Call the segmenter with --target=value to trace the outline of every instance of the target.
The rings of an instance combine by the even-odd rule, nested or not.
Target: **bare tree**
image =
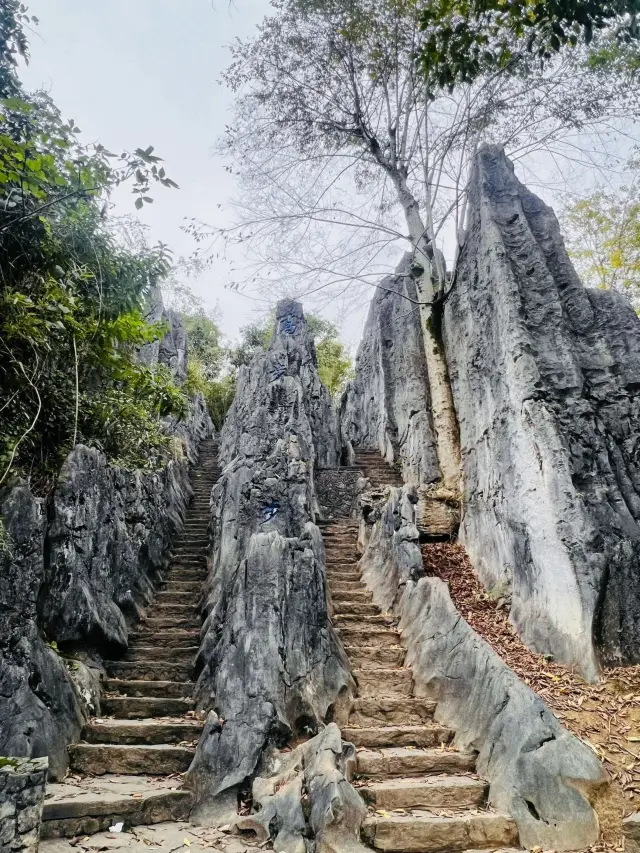
[[[265,19],[253,41],[232,46],[233,60],[223,79],[238,94],[233,122],[219,148],[232,157],[242,185],[234,226],[218,232],[224,239],[243,243],[254,264],[249,279],[273,290],[275,282],[302,295],[322,290],[333,294],[355,282],[372,283],[388,260],[389,247],[404,241],[412,254],[416,291],[414,306],[422,317],[439,458],[445,481],[455,483],[459,472],[456,423],[443,353],[435,319],[450,286],[442,253],[436,248],[447,232],[463,239],[466,182],[470,160],[480,141],[500,141],[514,158],[542,151],[576,164],[591,156],[583,141],[588,134],[601,140],[637,109],[638,96],[620,76],[589,70],[580,51],[573,50],[540,68],[532,57],[514,55],[508,66],[451,91],[427,89],[415,61],[426,35],[418,29],[415,3],[404,0],[276,0],[274,15]],[[202,227],[193,225],[194,232],[203,235]]]

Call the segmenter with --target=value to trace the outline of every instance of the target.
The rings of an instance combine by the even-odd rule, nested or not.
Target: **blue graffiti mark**
[[[274,518],[277,514],[280,506],[277,501],[274,501],[263,507],[262,512],[264,520],[261,524],[265,524]]]
[[[287,367],[281,363],[274,366],[270,372],[270,381],[275,381],[283,376]]]
[[[297,331],[298,327],[295,315],[289,314],[282,318],[280,322],[280,329],[284,334],[293,335]]]

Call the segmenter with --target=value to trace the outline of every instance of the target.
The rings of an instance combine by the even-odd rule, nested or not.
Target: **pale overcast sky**
[[[112,150],[152,145],[164,159],[168,175],[180,184],[180,191],[154,189],[155,204],[146,206],[139,218],[150,226],[150,239],[167,243],[177,254],[190,255],[196,244],[179,229],[186,216],[212,222],[220,205],[234,193],[234,180],[224,169],[224,163],[210,151],[229,119],[230,93],[217,82],[230,57],[226,48],[236,37],[247,37],[270,9],[267,0],[173,0],[26,0],[30,11],[41,21],[30,38],[31,63],[20,72],[27,89],[46,88],[67,118],[74,118],[85,141],[100,141]],[[228,267],[222,263],[203,276],[192,288],[212,306],[219,304],[225,334],[234,337],[240,326],[254,319],[258,306],[247,298],[224,289]],[[358,341],[365,307],[343,329],[348,344]],[[129,193],[116,198],[116,213],[135,212]]]

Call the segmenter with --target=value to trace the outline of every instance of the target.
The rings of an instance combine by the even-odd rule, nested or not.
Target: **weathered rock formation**
[[[175,381],[180,384],[186,379],[188,352],[188,344],[186,331],[179,315],[171,309],[166,309],[162,296],[162,292],[158,286],[153,286],[148,297],[144,320],[151,324],[163,323],[167,330],[163,337],[141,347],[138,356],[140,362],[150,366],[160,363],[169,369]]]
[[[553,211],[518,181],[501,148],[487,145],[478,154],[470,186],[468,235],[459,260],[456,283],[446,304],[444,328],[447,357],[460,429],[466,506],[460,535],[486,587],[511,587],[511,618],[526,643],[535,650],[552,653],[559,661],[577,666],[588,678],[596,675],[599,664],[629,664],[640,659],[640,321],[624,298],[613,292],[585,290],[570,264]]]
[[[43,501],[34,497],[25,483],[0,493],[0,511],[9,540],[8,549],[0,554],[0,755],[31,757],[50,756],[50,772],[55,779],[63,776],[67,765],[66,744],[78,738],[83,721],[81,703],[64,662],[43,639],[39,630],[37,605],[39,592],[44,580],[44,544],[46,521]]]
[[[353,448],[378,449],[387,462],[401,462],[404,481],[417,485],[429,484],[440,478],[430,407],[428,377],[416,290],[411,274],[411,258],[406,255],[394,274],[381,282],[372,300],[356,360],[354,380],[350,382],[341,402],[341,431],[349,452]]]
[[[260,809],[254,814],[239,820],[237,825],[242,831],[253,830],[259,842],[264,843],[271,839],[275,849],[284,853],[307,853],[309,847],[306,837],[311,829],[315,853],[364,853],[366,849],[359,839],[359,828],[366,814],[365,804],[348,780],[355,769],[355,749],[352,744],[343,744],[338,726],[331,722],[320,734],[286,754],[272,749],[265,754],[259,775],[252,783],[253,804]],[[306,792],[306,809],[303,805]]]
[[[287,301],[278,304],[275,334],[266,352],[260,352],[241,374],[236,395],[221,436],[221,460],[226,466],[212,496],[214,548],[199,662],[201,670],[197,693],[200,705],[211,711],[188,777],[198,799],[200,819],[209,819],[225,804],[235,806],[238,788],[255,773],[267,745],[285,745],[292,735],[314,734],[330,709],[351,687],[348,665],[328,619],[322,538],[315,524],[314,462],[321,466],[337,465],[339,454],[336,419],[327,390],[321,385],[314,362],[314,353],[300,304]]]
[[[49,500],[35,499],[26,482],[0,492],[0,510],[9,544],[0,556],[0,755],[31,757],[49,756],[49,772],[53,779],[63,777],[68,762],[67,745],[77,739],[87,714],[96,712],[101,655],[127,650],[129,625],[149,602],[158,572],[166,565],[169,539],[182,525],[184,511],[191,494],[187,460],[195,461],[199,441],[211,432],[212,425],[201,396],[192,399],[190,416],[179,424],[168,420],[165,429],[176,437],[176,459],[168,460],[162,471],[128,471],[109,463],[98,450],[78,444],[64,462]],[[72,663],[59,654],[76,653]]]
[[[5,760],[0,766],[0,850],[18,853],[38,853],[39,832],[45,796],[45,787],[47,776],[47,758],[27,759]]]
[[[489,802],[498,810],[510,814],[517,822],[520,841],[523,847],[562,850],[586,849],[599,839],[598,820],[588,801],[607,781],[599,761],[590,748],[564,729],[546,705],[511,671],[486,642],[472,630],[451,601],[447,587],[440,579],[424,577],[416,523],[416,498],[411,486],[391,490],[389,500],[368,512],[369,524],[363,523],[362,538],[367,546],[361,561],[363,579],[372,591],[375,604],[399,617],[402,640],[407,649],[406,664],[413,668],[416,694],[437,701],[435,719],[456,729],[455,744],[461,750],[473,749],[479,752],[476,766],[479,774],[490,782]]]

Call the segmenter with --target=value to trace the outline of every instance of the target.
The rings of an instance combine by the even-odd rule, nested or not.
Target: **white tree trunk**
[[[437,266],[441,266],[444,272],[444,258],[441,265],[428,257],[426,250],[428,239],[426,230],[419,212],[419,205],[399,173],[391,176],[404,211],[413,247],[414,260],[424,268],[423,274],[416,282],[420,308],[425,354],[427,366],[433,423],[439,464],[443,479],[443,485],[460,493],[460,452],[459,433],[443,346],[433,328],[433,314],[432,303],[438,290],[444,286],[444,281],[438,282]]]

